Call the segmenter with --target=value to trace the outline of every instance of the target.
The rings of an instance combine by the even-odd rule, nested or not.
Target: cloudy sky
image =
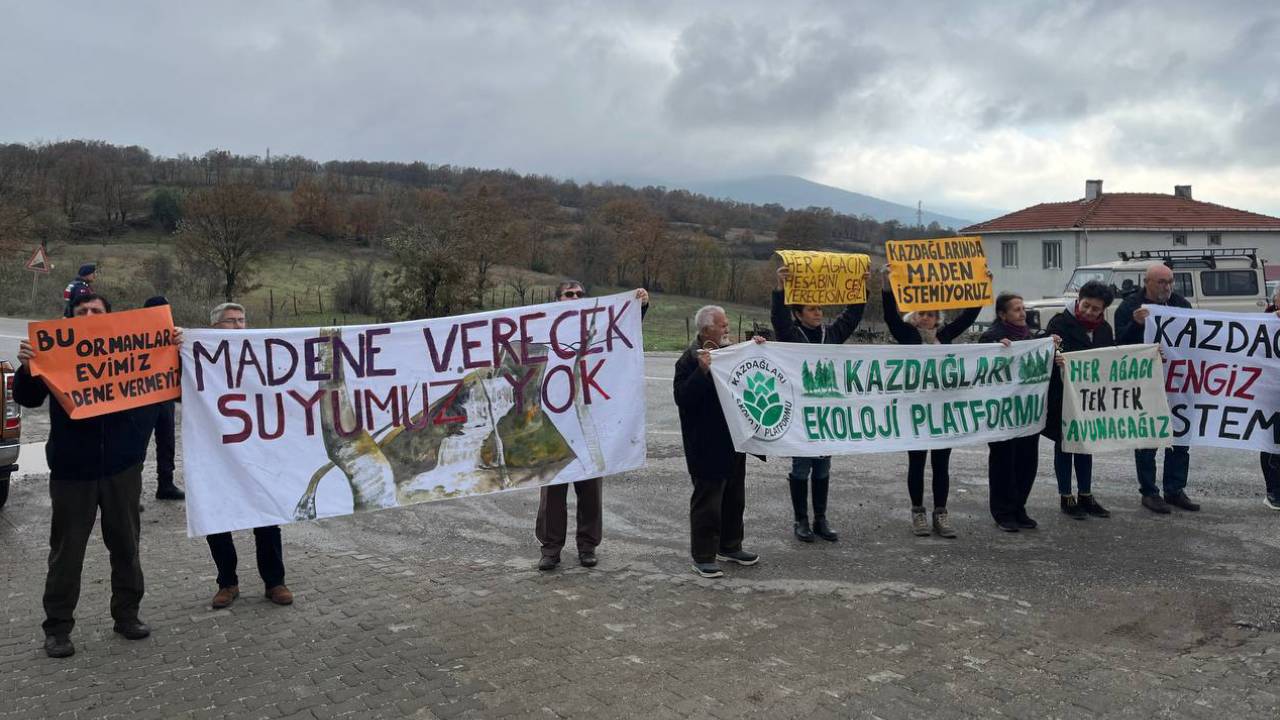
[[[357,2],[79,3],[0,1],[0,142],[88,138],[143,145],[164,156],[219,147],[247,154],[296,153],[319,159],[394,159],[508,168],[575,178],[723,179],[770,173],[792,174],[896,201],[947,210],[978,207],[1014,209],[1038,202],[1081,197],[1085,178],[1104,178],[1106,191],[1171,191],[1174,184],[1193,184],[1195,197],[1280,216],[1280,4],[1273,1],[1045,2],[595,2]]]

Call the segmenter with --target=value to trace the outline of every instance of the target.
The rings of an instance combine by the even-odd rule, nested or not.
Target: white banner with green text
[[[785,343],[745,343],[714,351],[711,370],[734,443],[739,451],[766,455],[807,457],[950,447],[1003,440],[1041,432],[1046,418],[1046,398],[1053,358],[1053,343],[1048,338],[1014,343],[1008,349],[998,344],[958,345],[812,345]]]
[[[1123,346],[1064,353],[1061,434],[1063,450],[1069,453],[1091,454],[1123,450],[1162,448],[1172,444],[1173,436],[1170,409],[1164,389],[1164,376],[1158,346],[1152,344]]]

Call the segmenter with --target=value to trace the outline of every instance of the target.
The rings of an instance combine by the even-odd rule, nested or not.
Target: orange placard
[[[178,398],[180,394],[179,352],[174,340],[174,328],[169,306],[161,306],[130,311],[30,323],[28,327],[29,341],[36,352],[30,363],[32,375],[42,377],[70,418],[78,420]]]

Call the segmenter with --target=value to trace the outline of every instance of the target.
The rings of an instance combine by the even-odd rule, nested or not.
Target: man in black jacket
[[[706,306],[697,311],[695,317],[698,333],[694,342],[676,362],[673,387],[675,401],[678,406],[684,452],[693,487],[690,507],[691,551],[694,573],[707,578],[721,577],[723,573],[716,563],[717,559],[744,565],[756,565],[760,556],[742,549],[745,496],[745,455],[736,451],[710,374],[711,350],[725,345],[729,329],[727,315],[719,306]]]
[[[1155,513],[1166,514],[1171,513],[1170,504],[1188,511],[1197,511],[1201,508],[1185,494],[1189,468],[1189,452],[1186,446],[1175,445],[1166,448],[1163,481],[1164,499],[1156,485],[1155,449],[1139,449],[1134,451],[1139,485],[1143,506]],[[1144,326],[1150,312],[1142,305],[1163,305],[1186,308],[1192,307],[1187,300],[1173,291],[1173,271],[1163,264],[1150,267],[1145,274],[1143,290],[1132,294],[1121,303],[1115,315],[1116,345],[1143,343]]]
[[[139,558],[141,473],[158,407],[153,405],[72,421],[43,381],[30,375],[29,363],[38,354],[27,341],[21,341],[18,355],[21,365],[14,382],[14,397],[21,405],[34,409],[49,400],[50,430],[45,450],[50,472],[50,494],[52,509],[48,570],[43,600],[46,618],[43,624],[46,653],[51,657],[68,657],[76,652],[69,636],[75,624],[74,613],[80,595],[81,573],[87,543],[100,508],[101,512],[101,534],[110,554],[112,598],[111,609],[115,631],[129,639],[144,639],[151,631],[137,616],[145,588]],[[72,300],[73,318],[110,312],[110,303],[96,294],[82,294]]]

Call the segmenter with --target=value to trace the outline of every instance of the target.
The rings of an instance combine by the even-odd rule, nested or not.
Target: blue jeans
[[[1187,484],[1189,468],[1189,454],[1187,446],[1172,446],[1164,450],[1163,492],[1166,497],[1183,492]],[[1140,492],[1144,496],[1158,496],[1160,492],[1156,484],[1156,449],[1139,449],[1134,451]]]
[[[792,458],[792,468],[788,477],[795,518],[799,521],[808,518],[808,487],[812,476],[814,518],[824,518],[826,514],[831,457],[801,457]]]
[[[1092,455],[1063,452],[1061,440],[1054,445],[1054,468],[1060,495],[1066,496],[1072,494],[1072,471],[1074,467],[1079,493],[1087,495],[1091,493]]]

